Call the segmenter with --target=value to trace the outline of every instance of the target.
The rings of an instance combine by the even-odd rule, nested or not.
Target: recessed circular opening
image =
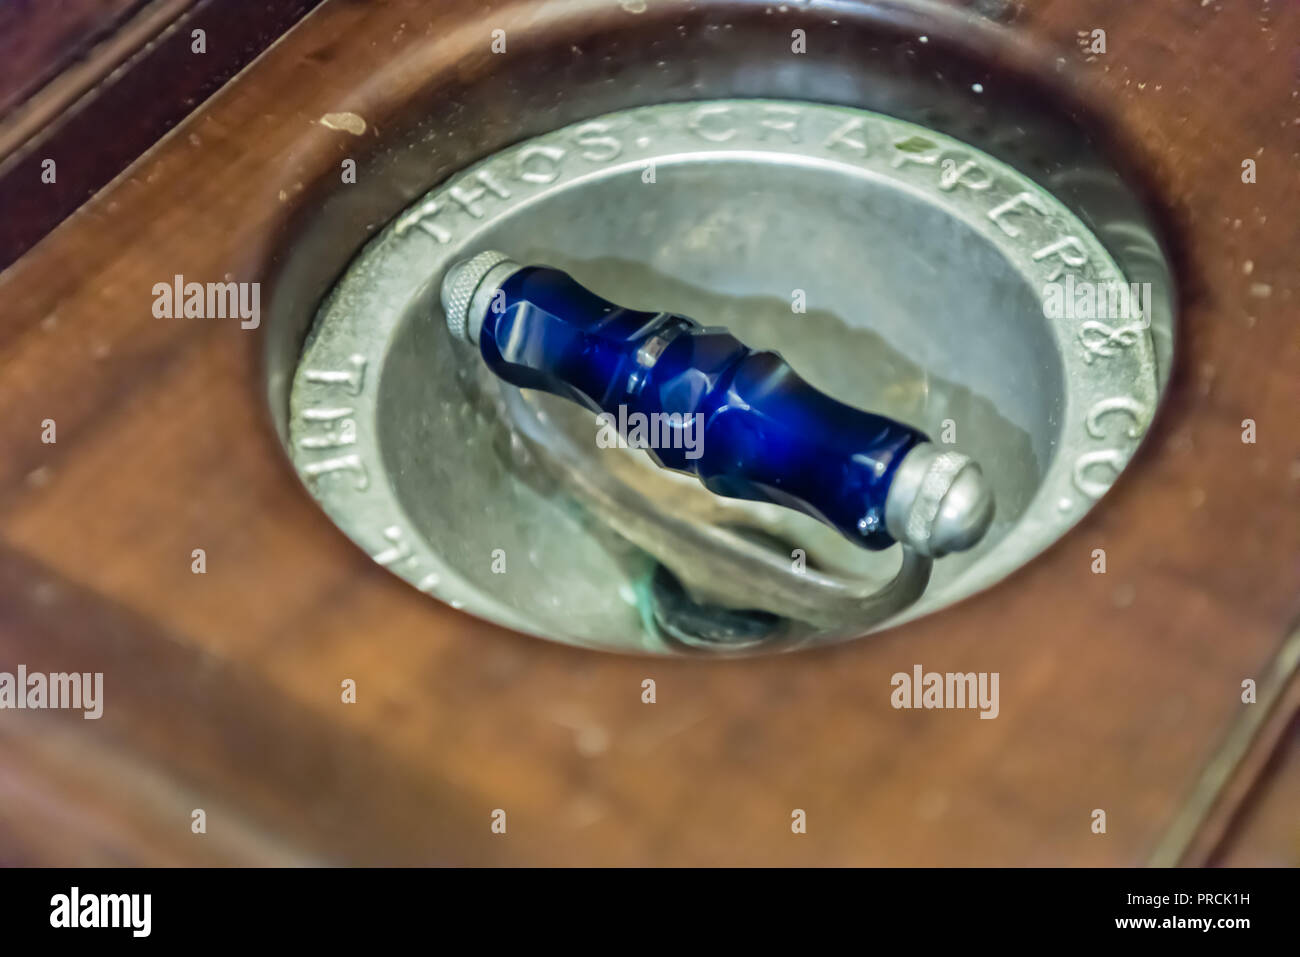
[[[514,628],[578,644],[633,651],[678,651],[656,631],[650,584],[660,564],[680,559],[671,532],[649,549],[617,532],[565,482],[578,469],[631,489],[650,519],[746,522],[772,529],[848,580],[888,579],[899,558],[859,551],[810,519],[770,507],[721,504],[695,483],[656,470],[641,452],[596,449],[591,414],[548,397],[506,395],[470,349],[449,339],[434,294],[446,264],[484,248],[504,249],[519,261],[558,265],[604,296],[630,306],[679,312],[729,329],[753,347],[778,349],[807,380],[844,401],[901,419],[974,455],[992,481],[999,506],[995,526],[977,550],[939,560],[921,598],[883,622],[841,614],[782,630],[785,648],[848,636],[934,610],[1001,579],[1066,532],[1118,476],[1154,413],[1172,329],[1171,288],[1161,246],[1117,176],[1061,184],[1070,203],[1005,162],[932,129],[860,110],[791,101],[749,100],[665,104],[602,115],[518,144],[452,177],[402,214],[350,265],[317,315],[293,379],[289,439],[299,473],[337,523],[388,568],[433,595]],[[1094,306],[1110,287],[1137,288],[1142,316],[1080,313],[1089,282]],[[779,613],[761,579],[728,585],[726,604]],[[718,562],[676,565],[687,589],[711,590]],[[541,421],[542,442],[520,434],[520,415]]]

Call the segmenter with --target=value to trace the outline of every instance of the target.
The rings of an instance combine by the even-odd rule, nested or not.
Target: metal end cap
[[[471,337],[471,323],[472,305],[476,291],[490,272],[503,263],[510,262],[510,257],[498,251],[489,250],[479,253],[448,268],[441,285],[441,301],[449,330],[455,338],[473,342],[475,337]]]
[[[886,500],[886,528],[895,539],[924,555],[934,558],[973,547],[986,534],[994,516],[995,503],[991,488],[978,465],[966,455],[923,442],[907,453],[899,464]]]

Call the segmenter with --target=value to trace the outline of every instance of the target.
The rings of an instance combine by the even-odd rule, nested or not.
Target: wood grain
[[[4,115],[86,53],[96,42],[113,33],[117,27],[147,4],[149,0],[73,0],[56,3],[15,0],[0,7],[0,116]]]
[[[1142,864],[1150,858],[1242,710],[1241,680],[1266,676],[1300,612],[1300,344],[1297,332],[1297,7],[1095,0],[1002,6],[1001,19],[1064,59],[1082,91],[1150,175],[1178,241],[1183,298],[1174,376],[1153,432],[1106,502],[1045,555],[997,587],[946,611],[874,638],[821,652],[736,662],[654,661],[581,652],[512,634],[425,598],[375,566],[328,522],[292,477],[264,397],[261,336],[218,321],[154,319],[151,286],[174,275],[270,280],[295,218],[332,186],[341,156],[381,150],[422,71],[459,58],[465,78],[482,71],[490,25],[523,39],[558,15],[556,3],[327,3],[0,277],[0,406],[0,664],[105,672],[105,716],[0,712],[0,860],[27,863],[1012,864]],[[1001,716],[892,710],[889,676],[918,662],[928,669],[1001,672]],[[788,38],[792,22],[829,13],[728,2],[702,13]],[[392,181],[394,208],[441,168],[491,144],[491,131],[425,161],[423,173]],[[317,117],[347,108],[368,118],[368,139],[319,126]],[[1247,845],[1233,862],[1298,862],[1292,849]],[[1110,52],[1089,62],[1078,49],[1077,32],[1104,26]],[[208,810],[208,834],[189,833],[193,807]],[[508,834],[489,832],[492,809],[508,810]],[[207,549],[207,575],[191,574],[191,549]],[[808,834],[790,833],[791,809],[807,810]],[[1089,573],[1095,547],[1108,550],[1108,574]],[[644,677],[658,681],[658,704],[640,703]],[[1257,159],[1258,183],[1241,183],[1242,159]],[[357,704],[340,703],[342,679],[357,681]],[[1107,810],[1108,833],[1091,833],[1092,809]],[[40,443],[45,418],[57,420],[58,444]],[[1258,443],[1242,444],[1244,418],[1257,422]]]
[[[318,0],[299,0],[270,4],[252,0],[77,0],[57,3],[17,3],[0,7],[0,210],[0,268],[4,268],[108,182],[310,9]],[[45,161],[56,162],[57,189],[47,184]],[[198,53],[193,38],[200,30],[205,44]]]

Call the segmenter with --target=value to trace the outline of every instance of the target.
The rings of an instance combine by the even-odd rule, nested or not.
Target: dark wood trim
[[[135,16],[117,24],[115,32],[6,114],[0,133],[0,228],[0,270],[12,263],[316,6],[321,0],[299,0],[270,4],[256,0],[160,0],[137,11]],[[55,184],[42,184],[42,162],[54,158],[57,176]],[[206,53],[192,53],[192,31],[205,30]],[[6,136],[20,140],[3,149]]]

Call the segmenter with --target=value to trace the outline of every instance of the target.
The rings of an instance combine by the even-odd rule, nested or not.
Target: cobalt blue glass
[[[878,551],[894,543],[885,526],[885,501],[896,467],[906,452],[928,439],[922,432],[886,417],[865,412],[831,398],[808,384],[776,352],[751,350],[722,328],[709,328],[683,316],[626,309],[597,296],[560,270],[530,265],[514,273],[501,286],[484,318],[478,340],[482,357],[497,375],[518,387],[539,390],[575,401],[619,424],[640,421],[676,422],[674,427],[702,429],[691,441],[663,442],[647,450],[661,466],[697,476],[710,491],[723,496],[771,503],[794,508],[834,527],[855,544]]]

